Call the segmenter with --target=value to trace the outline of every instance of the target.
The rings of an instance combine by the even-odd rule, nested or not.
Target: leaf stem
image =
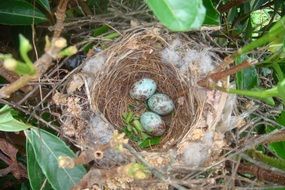
[[[275,62],[275,63],[272,64],[272,68],[275,70],[278,81],[282,81],[284,79],[284,75],[279,64]]]
[[[276,39],[284,37],[283,36],[283,34],[285,30],[284,24],[285,20],[285,17],[282,17],[271,29],[268,33],[264,35],[260,38],[239,49],[237,52],[232,55],[233,58],[237,57],[243,54],[245,54],[258,47],[260,47]]]
[[[269,165],[280,169],[285,170],[285,160],[271,157],[264,154],[255,150],[248,150],[247,153],[248,155],[256,160],[262,161],[264,163]]]
[[[253,97],[258,98],[264,98],[276,96],[278,95],[278,92],[277,87],[273,87],[273,88],[266,90],[258,91],[248,90],[232,89],[234,88],[228,89],[227,90],[228,94],[229,93],[241,95]]]

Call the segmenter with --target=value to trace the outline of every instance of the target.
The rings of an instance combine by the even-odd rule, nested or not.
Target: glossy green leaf
[[[181,0],[146,0],[146,2],[149,7],[154,13],[154,15],[158,18],[160,22],[168,28],[173,31],[188,31],[194,29],[199,29],[203,23],[205,18],[206,13],[206,9],[203,5],[202,0],[193,0],[189,1]]]
[[[37,0],[38,3],[48,11],[50,11],[50,5],[48,0]]]
[[[7,105],[6,105],[0,109],[0,131],[13,132],[21,131],[29,128],[33,126],[24,123],[14,118],[12,114],[14,111],[12,108]]]
[[[27,168],[30,185],[33,190],[38,190],[40,189],[45,190],[49,190],[53,189],[47,180],[47,179],[43,173],[36,159],[32,146],[27,139],[26,143],[26,147],[27,163]]]
[[[252,67],[253,68],[248,68],[241,71],[236,74],[236,82],[238,89],[251,89],[257,86],[258,82],[258,79],[256,69]]]
[[[1,0],[0,3],[0,22],[1,24],[14,25],[29,25],[35,23],[35,24],[43,22],[47,20],[46,16],[39,10],[31,4],[25,1],[19,0]]]
[[[203,5],[205,6],[206,10],[206,16],[203,24],[210,25],[219,25],[220,23],[219,13],[218,12],[213,5],[212,0],[203,0]]]
[[[29,141],[33,148],[36,159],[43,173],[47,178],[49,182],[54,189],[61,190],[71,189],[84,175],[86,172],[83,166],[77,166],[71,169],[61,168],[58,167],[58,156],[64,156],[75,157],[75,154],[68,148],[64,142],[57,137],[52,134],[47,132],[44,130],[36,128],[31,128],[30,130],[26,130],[25,133]]]
[[[257,86],[258,84],[258,78],[256,69],[253,67],[249,67],[251,68],[244,69],[236,74],[236,81],[237,89],[243,89],[248,90],[253,88]],[[249,58],[246,56],[241,56],[235,59],[235,63],[238,64],[242,63],[245,60]]]

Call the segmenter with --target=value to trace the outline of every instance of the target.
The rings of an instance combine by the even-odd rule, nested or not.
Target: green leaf
[[[94,9],[96,10],[94,10],[97,15],[99,14],[106,13],[107,13],[108,9],[109,0],[87,0],[87,4],[90,8]]]
[[[19,0],[4,0],[0,1],[0,22],[1,24],[14,25],[29,25],[35,23],[35,24],[43,22],[47,20],[46,16],[39,10],[31,4],[25,1]]]
[[[50,11],[50,5],[48,0],[37,0],[38,3],[44,8],[48,11]]]
[[[33,148],[36,159],[42,171],[54,189],[61,190],[71,189],[75,184],[79,182],[86,172],[83,166],[77,166],[71,169],[61,168],[58,167],[58,156],[64,156],[75,157],[75,154],[68,148],[64,142],[52,134],[47,132],[44,130],[36,128],[31,128],[31,130],[25,130],[25,134]]]
[[[271,143],[269,144],[269,148],[279,157],[283,159],[285,159],[285,141],[281,142],[277,142]],[[282,125],[285,125],[285,111],[283,111],[276,120],[276,122]],[[278,130],[282,128],[280,127],[267,126],[266,129],[267,133],[269,133],[273,131],[274,130]]]
[[[236,74],[236,81],[237,89],[243,89],[248,90],[253,88],[257,86],[258,85],[258,81],[257,72],[255,68],[253,67],[249,67],[251,68],[244,69]],[[235,59],[235,63],[237,64],[241,64],[244,60],[248,59],[248,57],[243,55]]]
[[[202,0],[193,0],[189,1],[181,0],[146,0],[147,4],[154,13],[154,15],[158,18],[160,22],[168,28],[173,31],[188,31],[192,29],[199,29],[203,23],[204,19],[205,19],[206,11],[205,7],[203,5]]]
[[[109,28],[107,25],[104,25],[100,27],[92,30],[92,36],[95,37],[96,37],[103,34],[108,32]]]
[[[275,101],[274,101],[273,97],[269,96],[270,97],[255,97],[255,98],[260,100],[271,106],[274,106],[275,105]],[[252,88],[253,91],[258,91],[256,92],[260,91],[262,94],[262,91],[266,90],[265,89],[257,87]]]
[[[206,16],[203,24],[210,25],[218,25],[220,24],[219,13],[215,8],[213,5],[212,0],[203,0],[203,5],[205,6],[206,10]]]
[[[19,121],[13,117],[12,113],[14,110],[7,105],[6,105],[0,109],[0,131],[12,132],[16,132],[24,130],[29,128],[33,126],[24,123],[20,121]]]
[[[123,130],[127,137],[132,140],[136,142],[140,141],[140,137],[134,134],[134,133],[131,129],[131,131],[127,129],[129,128],[125,127],[124,126]]]
[[[269,145],[270,149],[274,151],[280,158],[285,159],[285,150],[284,152],[285,148],[285,142],[273,142],[275,143],[270,143]]]
[[[153,145],[159,144],[161,139],[161,137],[151,137],[146,139],[145,139],[140,142],[139,145],[141,148],[145,148],[149,147]]]
[[[32,146],[27,139],[26,143],[26,147],[27,163],[27,168],[30,185],[33,190],[37,190],[41,189],[44,190],[48,190],[53,189],[47,180],[47,179],[43,173],[36,159]]]
[[[278,123],[285,126],[285,111],[281,112],[281,113],[277,119],[276,120]]]

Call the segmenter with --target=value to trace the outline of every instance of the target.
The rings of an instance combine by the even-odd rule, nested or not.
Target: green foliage
[[[206,10],[206,16],[204,21],[203,24],[210,25],[219,25],[220,23],[219,12],[215,9],[213,5],[212,0],[203,0],[203,5],[205,6]]]
[[[285,160],[285,150],[284,152],[285,148],[285,141],[283,142],[278,142],[270,143],[269,148],[279,157]]]
[[[152,146],[153,145],[159,144],[161,140],[161,137],[149,137],[139,142],[139,146],[142,148],[147,148]]]
[[[264,46],[270,44],[269,48],[268,48],[273,54],[265,58],[265,63],[269,62],[273,68],[276,72],[278,77],[278,81],[277,85],[269,89],[263,89],[257,86],[252,90],[241,90],[242,81],[247,80],[247,86],[252,87],[253,85],[251,76],[249,79],[241,75],[242,73],[237,74],[237,85],[239,89],[228,89],[227,91],[230,93],[235,93],[235,94],[248,96],[262,100],[266,103],[270,105],[276,105],[272,97],[277,97],[281,99],[282,103],[285,104],[285,82],[284,75],[282,71],[278,62],[282,57],[284,50],[283,46],[285,38],[285,16],[275,23],[268,33],[267,33],[258,39],[246,45],[233,54],[232,56],[238,63],[241,55],[243,56],[253,50]],[[269,49],[272,45],[275,45],[274,48]],[[282,44],[277,46],[276,44]],[[246,71],[241,71],[244,72]]]
[[[34,151],[31,144],[30,145],[29,141],[26,141],[26,146],[27,164],[27,169],[30,185],[33,190],[43,189],[44,190],[48,190],[53,189],[45,176],[42,171],[36,159],[36,154],[35,156]]]
[[[35,7],[30,3],[26,1],[22,0],[7,0],[5,1],[0,1],[0,24],[13,25],[28,25],[41,23],[47,21],[46,17],[39,9]],[[48,1],[42,0],[38,2],[46,2]]]
[[[50,8],[49,0],[36,0],[40,5],[48,11],[52,10]]]
[[[107,12],[108,4],[109,4],[109,0],[87,0],[87,2],[88,6],[94,10],[96,14],[100,14],[105,13]]]
[[[206,9],[203,5],[202,0],[194,0],[190,1],[180,0],[161,0],[159,1],[155,0],[146,0],[146,2],[150,8],[154,13],[154,14],[159,20],[159,21],[172,31],[187,31],[200,28],[204,21],[206,13]]]
[[[14,118],[15,112],[12,108],[7,105],[6,105],[0,109],[0,131],[13,132],[22,131],[31,127],[33,127],[18,120]]]
[[[138,117],[131,111],[128,112],[123,114],[122,118],[125,125],[124,129],[124,133],[125,133],[127,137],[134,141],[138,143],[138,145],[142,148],[147,148],[153,145],[159,144],[161,139],[161,137],[152,137],[145,133],[142,127]]]
[[[230,38],[234,38],[238,37],[239,41],[237,42],[241,45],[250,41],[254,41],[255,37],[260,36],[267,32],[274,22],[280,19],[280,16],[284,16],[284,0],[275,0],[271,2],[267,0],[254,0],[250,1],[246,1],[233,7],[225,12],[224,11],[223,19],[222,23],[226,24],[225,31]]]
[[[283,159],[285,159],[285,138],[284,141],[278,142],[274,142],[269,144],[269,148],[279,157]],[[276,122],[284,126],[285,126],[285,112],[283,111],[276,120]],[[279,127],[267,126],[266,131],[269,132],[270,132],[276,129],[278,130],[282,128]]]
[[[25,134],[30,147],[31,144],[33,151],[27,149],[27,154],[30,159],[35,159],[40,167],[41,171],[48,180],[51,186],[55,189],[62,190],[71,189],[83,176],[86,172],[83,166],[77,166],[71,169],[61,168],[58,167],[58,156],[65,156],[74,157],[75,155],[66,145],[64,142],[55,136],[41,129],[35,128],[31,128],[30,130],[26,130]],[[39,168],[30,165],[29,169],[29,173],[35,172],[39,172]],[[31,181],[31,186],[35,187],[39,185],[39,182]],[[34,178],[30,180],[44,180],[42,174],[40,179]]]
[[[109,27],[107,25],[103,25],[103,26],[96,28],[91,31],[92,32],[92,36],[95,37],[96,37],[108,32],[109,31]]]
[[[33,75],[36,73],[36,69],[33,64],[29,57],[28,52],[33,49],[29,41],[24,36],[20,34],[19,37],[20,41],[20,45],[19,50],[21,56],[24,61],[24,62],[19,61],[11,57],[13,56],[9,55],[6,55],[0,54],[0,61],[2,58],[4,62],[4,66],[6,69],[16,73],[19,75]]]
[[[245,69],[237,73],[236,74],[236,85],[238,89],[244,89],[248,90],[253,88],[257,86],[258,84],[258,78],[256,69],[254,67],[250,67],[250,68]],[[243,56],[238,57],[235,59],[235,63],[238,64],[242,63],[245,60],[249,57],[241,55]]]
[[[249,150],[248,149],[247,154],[256,160],[261,161],[264,163],[265,163],[276,168],[277,168],[281,169],[285,171],[285,160],[280,158],[281,159],[271,157],[266,155],[261,152],[254,150]]]
[[[250,14],[250,18],[253,29],[252,32],[253,32],[253,36],[258,36],[259,31],[263,29],[262,28],[268,25],[270,21],[271,18],[269,13],[270,9],[261,9],[263,10],[258,10],[254,11]]]

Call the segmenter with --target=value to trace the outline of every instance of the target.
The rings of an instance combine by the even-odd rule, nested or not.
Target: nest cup
[[[121,132],[124,126],[122,118],[123,113],[127,112],[130,107],[139,115],[146,110],[146,102],[138,101],[131,98],[129,92],[133,84],[137,81],[143,78],[150,78],[156,81],[158,87],[156,92],[164,93],[171,97],[175,104],[175,109],[171,114],[162,117],[167,127],[166,133],[162,137],[160,144],[152,146],[150,150],[165,151],[178,143],[189,130],[194,120],[197,104],[189,82],[185,76],[181,76],[176,67],[170,64],[163,63],[161,59],[161,52],[167,45],[161,38],[150,35],[146,35],[136,34],[123,39],[111,47],[109,51],[104,52],[106,59],[104,66],[95,78],[91,91],[92,107],[93,111],[103,113],[107,120],[116,128]],[[131,144],[137,149],[140,148],[134,143]]]

